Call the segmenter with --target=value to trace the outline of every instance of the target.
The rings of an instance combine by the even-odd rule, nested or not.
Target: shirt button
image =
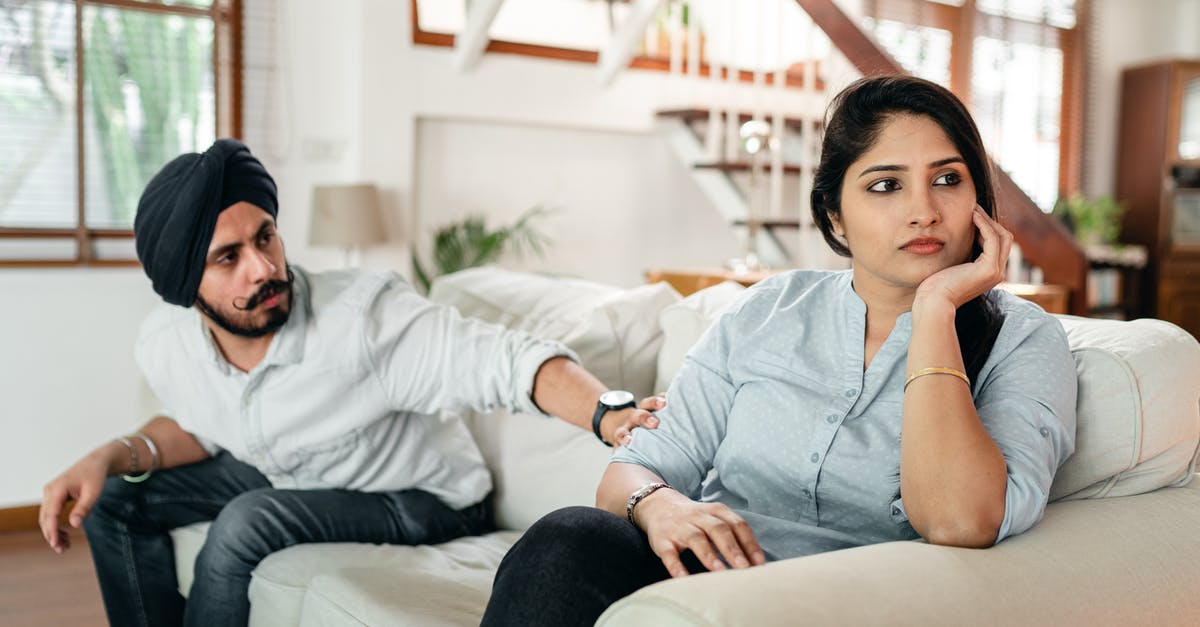
[[[828,423],[832,424],[836,422],[838,418],[837,415],[830,414],[832,415],[828,415],[826,419]]]
[[[899,516],[901,513],[899,508],[897,507],[893,507],[892,510],[892,515]]]
[[[847,398],[851,398],[855,397],[858,393],[858,389],[847,389],[844,393],[844,394]]]
[[[811,491],[806,488],[802,490],[802,495],[807,498],[811,496]]]
[[[1048,428],[1044,427],[1043,427],[1039,429],[1040,434],[1044,437],[1049,437],[1050,432],[1049,432]]]
[[[810,458],[811,462],[816,463],[819,461],[820,457],[818,453],[813,453]]]

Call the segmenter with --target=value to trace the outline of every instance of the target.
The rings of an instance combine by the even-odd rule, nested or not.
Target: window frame
[[[598,64],[600,51],[574,48],[569,48],[496,39],[490,39],[484,50],[489,53],[497,53],[591,64]],[[420,23],[419,0],[410,0],[412,35],[411,40],[414,45],[454,48],[457,34],[422,30]],[[629,68],[670,73],[672,61],[667,57],[638,54],[629,61]],[[799,68],[789,68],[785,74],[784,84],[790,88],[802,88],[805,83],[805,72]],[[752,70],[738,68],[736,81],[751,84],[756,82],[756,73]],[[712,69],[702,50],[697,68],[699,77],[710,77]],[[775,85],[775,72],[762,72],[761,79],[764,85]],[[729,66],[718,66],[718,77],[723,81],[729,79]],[[819,72],[814,72],[814,84],[817,91],[824,91],[824,82],[819,76]]]
[[[1063,56],[1063,78],[1060,117],[1058,192],[1060,198],[1080,191],[1082,176],[1082,149],[1086,67],[1086,29],[1090,15],[1090,3],[1086,0],[1076,0],[1076,21],[1074,27],[1068,28],[979,11],[974,0],[965,0],[960,7],[929,0],[866,0],[863,11],[866,16],[949,31],[951,38],[949,89],[972,108],[971,80],[974,40],[977,35],[994,36],[1005,33],[1007,41],[1030,42],[1038,45],[1055,44]]]
[[[76,200],[76,225],[72,228],[0,227],[0,240],[15,239],[72,240],[76,243],[74,259],[0,259],[0,268],[31,268],[92,266],[97,267],[136,267],[140,265],[136,259],[98,257],[93,249],[94,241],[108,239],[133,239],[133,229],[90,228],[86,223],[85,152],[85,61],[82,17],[86,6],[104,7],[166,15],[179,15],[187,17],[207,17],[213,21],[213,57],[216,136],[240,137],[242,129],[242,39],[243,23],[242,0],[214,0],[208,8],[185,5],[169,5],[160,0],[74,0],[75,14],[75,132],[76,157],[75,180],[77,189]]]

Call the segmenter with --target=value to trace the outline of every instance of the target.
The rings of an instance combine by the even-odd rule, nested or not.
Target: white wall
[[[0,315],[0,405],[0,508],[40,501],[41,486],[83,453],[106,439],[134,428],[145,419],[138,415],[145,403],[131,352],[139,323],[157,300],[140,269],[32,270],[0,269],[0,293],[4,296]]]
[[[688,173],[657,134],[606,132],[559,127],[471,122],[431,118],[418,121],[416,204],[419,210],[419,232],[428,232],[433,226],[470,214],[484,214],[493,222],[510,223],[523,211],[537,204],[558,209],[541,222],[554,245],[544,258],[528,257],[501,264],[514,268],[584,277],[611,284],[634,285],[644,282],[643,271],[650,267],[707,267],[739,254],[741,249],[733,233],[688,177]]]
[[[1200,0],[1094,0],[1096,48],[1093,52],[1094,65],[1091,69],[1092,110],[1087,112],[1087,134],[1085,138],[1084,175],[1085,193],[1095,196],[1115,194],[1116,161],[1121,71],[1125,68],[1173,58],[1200,58]]]

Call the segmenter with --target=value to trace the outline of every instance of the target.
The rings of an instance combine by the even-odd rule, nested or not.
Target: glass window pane
[[[990,14],[1037,22],[1043,22],[1062,28],[1074,28],[1076,23],[1075,0],[977,0],[976,6],[979,11]]]
[[[1181,116],[1181,132],[1178,150],[1181,159],[1200,159],[1200,78],[1196,78],[1185,83]]]
[[[170,6],[179,6],[197,8],[209,8],[213,4],[213,0],[138,0],[136,1],[145,2],[151,4],[160,4]]]
[[[972,82],[972,110],[986,146],[1001,168],[1008,172],[1018,186],[1044,211],[1050,211],[1058,195],[1059,145],[1063,60],[1059,49],[978,37],[974,43]]]
[[[85,213],[89,228],[131,228],[139,195],[148,181],[166,162],[184,152],[202,150],[215,139],[215,106],[213,72],[213,27],[210,19],[187,17],[105,7],[86,6],[83,15],[85,83]]]
[[[875,38],[908,72],[949,88],[950,74],[950,58],[952,37],[950,32],[946,30],[912,25],[890,20],[866,18],[867,28],[873,33]]]
[[[75,56],[74,2],[70,0],[41,0],[32,2],[0,0],[0,145],[5,146],[0,152],[0,227],[75,227],[77,220],[77,170],[75,96],[76,67]]]

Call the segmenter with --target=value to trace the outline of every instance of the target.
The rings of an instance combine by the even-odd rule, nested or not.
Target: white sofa
[[[916,542],[893,542],[773,563],[763,567],[690,577],[650,586],[611,607],[599,625],[988,624],[1200,625],[1200,481],[1191,482],[1200,448],[1200,344],[1183,330],[1162,321],[1115,322],[1062,317],[1079,371],[1077,451],[1058,472],[1044,520],[1032,530],[986,550],[955,549]],[[611,452],[588,433],[557,421],[522,415],[495,414],[465,417],[495,477],[494,503],[500,531],[434,546],[408,547],[349,544],[300,545],[267,557],[254,572],[250,589],[251,625],[476,625],[486,604],[495,568],[520,531],[547,512],[570,504],[592,505],[595,486]],[[480,268],[441,279],[434,287],[432,299],[458,307],[463,313],[564,340],[605,383],[644,395],[664,389],[686,352],[720,310],[743,291],[733,283],[714,286],[683,300],[664,284],[624,290],[582,282]],[[189,589],[194,555],[203,540],[204,524],[174,532],[181,589]]]

